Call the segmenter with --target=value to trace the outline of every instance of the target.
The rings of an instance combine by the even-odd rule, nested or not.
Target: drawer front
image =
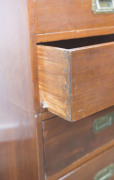
[[[80,37],[95,36],[95,35],[112,34],[114,31],[114,15],[113,13],[114,11],[110,11],[112,5],[110,6],[108,10],[106,10],[109,2],[111,0],[106,0],[106,6],[104,13],[96,14],[94,13],[95,7],[92,8],[92,4],[94,5],[97,0],[80,0],[58,0],[36,0],[34,3],[35,7],[36,21],[36,32],[38,36],[36,40],[40,42],[43,41],[48,41],[64,39],[68,39]],[[102,0],[97,1],[102,2]],[[108,14],[106,12],[109,10]]]
[[[75,170],[64,177],[63,176],[62,180],[77,180],[75,179],[84,180],[114,180],[114,147],[110,149],[93,159],[81,167],[76,170]]]
[[[51,176],[68,167],[74,165],[74,167],[79,164],[91,157],[92,152],[95,156],[94,152],[97,151],[99,154],[100,150],[102,152],[104,148],[107,148],[110,143],[114,144],[114,107],[112,107],[108,109],[95,114],[87,118],[77,122],[73,123],[68,122],[58,117],[50,118],[52,119],[43,122],[44,138],[45,162],[46,170],[46,174],[48,177]]]
[[[114,45],[114,41],[109,43],[99,44],[79,48],[71,49],[59,48],[55,47],[43,46],[42,45],[38,46],[38,56],[39,64],[38,62],[39,84],[40,100],[43,107],[47,107],[49,111],[67,120],[71,121],[75,121],[93,114],[114,105]]]

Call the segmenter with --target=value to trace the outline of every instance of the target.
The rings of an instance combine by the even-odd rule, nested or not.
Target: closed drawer
[[[75,179],[82,180],[114,180],[114,147],[111,149],[110,149],[107,151],[103,153],[97,157],[93,159],[76,170],[73,171],[64,177],[59,179],[64,180],[77,180]]]
[[[113,4],[114,0],[105,0],[104,6],[103,4],[103,0],[58,0],[36,0],[34,3],[35,9],[36,21],[36,25],[37,41],[39,42],[52,41],[64,39],[68,39],[80,37],[94,36],[97,35],[111,34],[114,33],[114,6]],[[101,8],[102,13],[98,14],[95,14],[95,7],[97,11],[98,3],[100,4],[99,7]],[[104,11],[102,11],[103,8]],[[95,3],[98,2],[97,4]]]
[[[39,86],[40,96],[40,101],[43,107],[46,108],[53,113],[69,121],[75,121],[88,116],[99,111],[107,108],[114,105],[114,42],[106,42],[108,43],[90,45],[91,43],[95,43],[105,39],[98,37],[97,40],[93,38],[80,40],[67,41],[63,44],[60,42],[61,47],[53,47],[51,43],[47,46],[43,45],[37,45],[38,59]],[[112,37],[112,41],[114,39],[114,35],[110,37]],[[59,43],[55,44],[57,46],[59,46]],[[84,47],[78,47],[82,45]]]
[[[44,146],[45,163],[46,175],[48,177],[52,177],[55,175],[62,176],[64,172],[65,173],[82,164],[98,154],[113,145],[114,145],[114,107],[112,107],[108,109],[95,114],[87,118],[77,122],[73,123],[68,122],[58,117],[52,118],[49,120],[43,122]],[[114,156],[112,153],[111,157],[114,158]]]

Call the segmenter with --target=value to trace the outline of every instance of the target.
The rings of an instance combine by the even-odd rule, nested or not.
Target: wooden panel
[[[55,41],[64,40],[70,39],[79,38],[89,37],[102,35],[113,34],[114,32],[114,26],[112,27],[103,28],[87,29],[82,30],[70,31],[66,31],[55,33],[49,33],[41,34],[37,34],[36,37],[38,43],[45,42]]]
[[[7,100],[4,100],[4,98],[0,98],[0,179],[3,180],[16,180],[20,179],[24,180],[26,179],[31,180],[31,178],[34,180],[38,179],[37,154],[36,131],[36,125],[34,115],[33,113],[32,115],[29,109],[27,112],[13,104]]]
[[[69,81],[69,72],[66,71],[69,70],[68,54],[65,50],[61,49],[54,48],[54,51],[52,47],[38,46],[38,63],[39,61],[38,67],[39,73],[38,71],[39,77],[39,83],[38,81],[40,92],[40,101],[43,107],[45,108],[47,107],[52,113],[59,114],[64,117],[67,116],[69,116],[69,108],[70,104],[69,99],[69,88],[67,87],[65,87],[65,83],[68,84],[67,81]],[[65,114],[68,113],[67,115]]]
[[[36,141],[37,145],[36,149],[37,153],[37,166],[38,180],[43,180],[45,179],[44,174],[44,162],[43,145],[42,127],[42,120],[40,114],[40,109],[39,92],[39,88],[37,83],[38,81],[38,64],[37,55],[36,38],[36,33],[35,35],[36,29],[35,19],[34,10],[34,4],[33,0],[27,0],[28,10],[29,29],[30,41],[30,53],[31,61],[32,79],[31,78],[32,82],[31,81],[33,88],[33,94],[30,94],[31,97],[32,95],[34,106],[35,127],[34,131],[36,134]]]
[[[84,37],[91,36],[107,34],[114,33],[114,23],[113,18],[114,20],[114,15],[113,13],[105,14],[94,14],[92,10],[92,0],[81,0],[83,1],[77,0],[64,0],[66,1],[60,0],[36,0],[34,3],[35,8],[36,22],[36,26],[37,40],[38,42],[47,41],[53,41],[63,39],[68,39],[80,37]]]
[[[55,117],[55,115],[47,111],[46,111],[42,113],[41,112],[41,117],[42,121],[45,120],[49,119],[53,117]]]
[[[0,68],[0,180],[37,180],[43,180],[42,173],[43,175],[43,165],[41,165],[42,155],[43,151],[41,151],[42,139],[42,131],[38,130],[42,128],[41,123],[38,119],[38,128],[37,125],[37,119],[35,115],[39,113],[39,102],[38,100],[39,94],[37,89],[37,96],[35,92],[37,88],[37,84],[34,83],[38,81],[36,77],[37,75],[36,70],[33,65],[37,63],[36,56],[36,49],[34,45],[35,40],[33,34],[35,34],[34,29],[30,21],[30,26],[31,34],[29,31],[28,5],[26,0],[1,0],[0,3]],[[42,168],[40,172],[38,167],[39,161]],[[31,20],[33,17],[32,13],[29,8],[29,13],[31,13]],[[30,3],[33,7],[32,2],[31,0],[27,2]],[[38,143],[40,143],[40,148],[37,147]],[[39,134],[37,135],[37,129]],[[40,153],[40,159],[39,156],[39,151]],[[34,88],[34,84],[36,85]]]
[[[102,130],[97,133],[94,133],[94,123],[96,119],[103,116],[108,114],[110,112],[114,112],[114,107],[112,107],[108,109],[100,112],[74,123],[67,122],[62,119],[58,117],[53,118],[47,121],[43,121],[44,137],[45,161],[46,165],[45,163],[46,175],[47,177],[54,176],[54,174],[59,174],[63,170],[65,174],[70,168],[70,170],[74,168],[85,161],[85,156],[86,158],[86,162],[91,156],[91,154],[97,150],[96,154],[104,150],[103,146],[104,147],[107,148],[109,143],[113,141],[113,145],[114,143],[114,123],[113,125]],[[68,168],[65,170],[63,169]]]
[[[75,121],[88,116],[99,111],[107,108],[114,105],[114,92],[113,94],[114,86],[114,63],[113,59],[114,55],[114,42],[108,42],[110,43],[99,44],[77,48],[69,49],[67,49],[62,46],[62,48],[46,46],[42,45],[38,45],[38,51],[37,49],[38,54],[39,66],[39,83],[40,97],[40,101],[43,106],[48,108],[48,110],[65,119],[71,121]]]
[[[72,118],[73,120],[82,118],[87,116],[104,109],[113,105],[114,105],[114,58],[113,60],[114,54],[114,43],[108,43],[106,44],[98,45],[84,48],[76,50],[76,49],[72,50],[71,55],[71,83],[72,89],[71,87],[72,94]]]
[[[77,180],[75,179],[83,180],[87,179],[92,180],[95,178],[96,174],[103,170],[104,169],[108,167],[112,164],[114,164],[114,147],[111,149],[110,149],[107,151],[103,153],[97,157],[93,159],[87,163],[85,164],[81,167],[73,171],[64,177],[60,179],[64,180]],[[114,174],[112,177],[111,177],[107,179],[113,180],[114,178]]]

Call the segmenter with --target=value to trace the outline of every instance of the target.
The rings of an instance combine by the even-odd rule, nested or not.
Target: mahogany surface
[[[71,172],[67,175],[64,177],[60,179],[64,180],[77,180],[75,179],[84,180],[93,180],[98,172],[99,172],[107,167],[111,164],[113,163],[114,165],[114,146],[113,148],[108,150],[97,157],[94,158],[90,161],[85,164],[81,167]],[[113,176],[107,179],[111,180],[114,180],[114,176]]]
[[[108,145],[108,143],[113,142],[113,146],[114,144],[114,124],[111,126],[97,133],[95,133],[93,129],[94,127],[94,120],[105,115],[109,113],[110,112],[114,112],[114,107],[112,107],[108,109],[100,112],[88,117],[88,118],[83,119],[80,121],[73,123],[68,122],[58,117],[55,117],[43,122],[44,138],[44,146],[45,162],[46,176],[49,177],[64,170],[67,166],[71,166],[71,168],[74,168],[81,163],[82,159],[84,156],[88,156],[97,149],[98,149],[99,152],[101,147],[101,150],[103,146]]]
[[[81,37],[85,37],[99,35],[111,34],[114,33],[114,14],[112,13],[98,14],[94,14],[92,10],[92,0],[64,0],[35,0],[34,3],[36,19],[36,26],[37,42],[56,41],[54,40],[68,39]]]
[[[101,69],[101,79],[108,80],[110,99],[107,104],[103,98],[101,102],[103,104],[102,109],[112,105],[113,97],[113,77],[109,76],[113,73],[113,49],[111,43],[114,39],[114,14],[100,15],[94,15],[90,9],[90,0],[85,1],[67,0],[1,0],[0,3],[0,86],[0,180],[56,180],[60,179],[73,180],[77,179],[82,180],[93,178],[93,175],[106,165],[113,162],[114,147],[114,125],[95,135],[92,130],[92,124],[95,117],[99,114],[113,110],[113,107],[77,122],[73,123],[68,122],[61,118],[55,116],[57,109],[64,116],[69,113],[70,101],[67,103],[66,98],[70,98],[69,93],[70,71],[66,71],[69,66],[69,58],[79,58],[81,50],[81,55],[87,57],[94,55],[98,56],[102,54],[99,66],[106,68]],[[51,75],[47,81],[47,76],[39,76],[49,85],[53,84],[53,88],[47,89],[52,93],[57,93],[62,102],[60,106],[57,105],[58,101],[54,101],[56,107],[53,114],[46,109],[42,109],[40,105],[39,89],[38,69],[41,69],[41,59],[45,61],[44,54],[50,56],[57,66],[55,68],[56,76],[54,80],[52,79],[53,69],[53,61],[49,66],[47,72],[51,71]],[[98,37],[90,40],[90,50],[92,44],[94,44],[93,53],[89,53],[87,48],[84,53],[81,47],[88,45],[89,39],[76,40],[76,43],[75,50],[68,48],[72,43],[69,44],[65,42],[67,46],[65,49],[57,46],[54,49],[54,56],[48,54],[53,52],[53,48],[49,47],[49,49],[42,44],[37,59],[37,43],[66,39],[70,39],[84,37],[100,35],[105,35],[111,33],[110,37]],[[95,46],[101,39],[109,49],[102,48],[98,45]],[[100,110],[97,106],[96,111],[91,111],[91,113],[82,113],[79,119]],[[104,58],[106,63],[102,66],[101,62]],[[54,43],[63,45],[61,41]],[[103,76],[102,72],[106,72],[107,76]],[[61,85],[59,89],[55,89],[57,85]],[[76,46],[83,42],[80,48]],[[91,173],[87,174],[85,173],[91,169]],[[62,78],[57,81],[59,74]],[[107,98],[104,90],[103,97]],[[110,57],[107,62],[105,57]],[[63,88],[64,82],[66,86]],[[104,82],[104,89],[106,84]],[[81,18],[76,18],[77,16]],[[78,51],[76,56],[76,51]],[[86,110],[88,110],[86,105]]]
[[[38,98],[34,96],[34,92],[33,81],[35,82],[33,72],[33,65],[35,60],[34,47],[30,32],[29,26],[28,11],[28,5],[26,0],[6,0],[8,1],[1,0],[0,3],[0,180],[31,180],[44,179],[40,177],[41,172],[38,171],[38,162],[40,159],[38,156],[38,144],[37,140],[42,138],[42,130],[40,133],[40,138],[37,134],[37,117],[34,115],[37,114],[39,110],[39,105]],[[41,127],[38,121],[38,130]],[[42,156],[42,152],[40,151],[40,157]],[[41,150],[41,142],[40,144],[40,148]],[[38,90],[37,95],[38,97]]]

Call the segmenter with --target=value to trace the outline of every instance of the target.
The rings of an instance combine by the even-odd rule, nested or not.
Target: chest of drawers
[[[34,4],[35,9],[36,27],[36,32],[38,67],[38,79],[40,102],[41,106],[48,109],[54,116],[45,118],[42,123],[43,131],[44,161],[45,159],[45,179],[52,180],[62,179],[75,180],[73,179],[85,180],[89,179],[100,180],[104,178],[113,178],[113,172],[111,175],[109,170],[114,164],[113,158],[114,132],[114,119],[113,115],[114,111],[113,107],[114,103],[114,49],[114,20],[114,1],[101,1],[103,0],[83,1],[74,0],[68,1],[56,1],[36,0]],[[107,165],[104,162],[104,158],[106,154],[110,154],[106,158]]]
[[[114,0],[31,0],[1,0],[0,5],[0,36],[1,41],[0,46],[0,137],[0,180],[96,180],[114,180]]]

